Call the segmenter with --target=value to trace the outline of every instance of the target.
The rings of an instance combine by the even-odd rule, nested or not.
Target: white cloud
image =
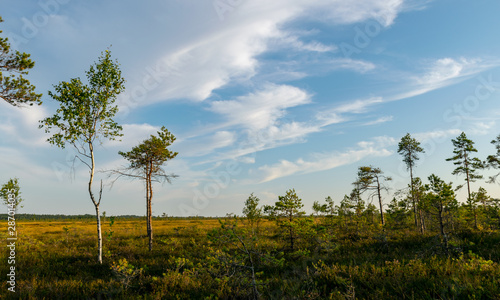
[[[223,22],[208,22],[209,16],[200,16],[206,23],[192,23],[193,17],[181,18],[191,12],[180,10],[174,19],[179,20],[175,27],[198,33],[188,37],[173,39],[173,43],[167,45],[161,58],[149,62],[150,68],[162,70],[160,78],[155,83],[142,65],[142,74],[131,79],[131,87],[124,98],[135,98],[135,104],[144,104],[172,99],[186,98],[196,101],[202,101],[210,97],[214,91],[232,82],[245,82],[259,73],[260,64],[258,56],[270,50],[272,41],[280,40],[281,44],[288,44],[292,49],[315,53],[334,52],[337,46],[323,44],[317,41],[304,42],[294,33],[289,32],[286,25],[294,20],[319,16],[322,22],[337,24],[350,24],[376,18],[383,26],[391,25],[402,7],[403,0],[365,0],[361,1],[299,0],[279,0],[271,2],[262,0],[244,2],[236,8],[228,11]],[[373,68],[370,63],[345,60],[332,60],[334,67],[351,69],[364,72]],[[164,35],[158,32],[159,44],[164,44],[161,38]],[[176,36],[169,28],[166,34]],[[210,6],[205,3],[206,9]]]
[[[254,164],[255,162],[255,157],[248,156],[244,156],[239,158],[239,161],[246,164]]]
[[[385,137],[378,137],[371,141],[358,142],[358,149],[353,149],[343,152],[338,152],[323,154],[318,153],[311,155],[311,159],[307,161],[301,158],[293,162],[286,160],[282,160],[278,163],[270,166],[266,165],[259,168],[259,182],[266,182],[279,178],[296,174],[304,174],[332,169],[344,165],[350,164],[359,161],[364,158],[372,156],[377,157],[388,156],[392,154],[392,152],[385,148],[392,145],[396,142],[393,138]]]
[[[333,59],[330,61],[323,62],[328,65],[333,69],[343,69],[355,71],[361,73],[365,73],[372,70],[376,67],[373,63],[360,60],[355,60],[348,58],[341,58],[337,59]]]
[[[247,135],[244,140],[239,142],[237,146],[225,152],[219,154],[206,161],[203,161],[202,164],[217,162],[228,159],[239,159],[246,163],[254,163],[256,159],[247,155],[253,155],[258,152],[301,142],[305,142],[305,136],[311,133],[317,132],[322,129],[318,126],[310,125],[298,122],[292,122],[290,123],[286,123],[279,126],[273,126],[257,131],[247,131]]]
[[[369,107],[383,102],[383,99],[379,97],[375,97],[373,98],[366,99],[360,100],[356,100],[350,103],[341,104],[341,105],[335,108],[334,109],[335,112],[342,113],[355,113],[357,114],[366,112],[368,108]]]
[[[8,104],[1,99],[0,107],[2,107],[0,111],[0,137],[5,141],[7,137],[25,146],[50,147],[46,140],[48,136],[45,134],[43,129],[39,129],[39,121],[49,116],[44,106],[14,107]]]
[[[428,71],[423,75],[414,79],[419,84],[424,86],[435,87],[439,87],[451,80],[465,76],[470,74],[478,65],[482,61],[475,59],[469,59],[461,58],[457,60],[450,58],[443,58],[435,61],[428,67]]]
[[[408,86],[405,92],[388,97],[385,98],[384,102],[391,101],[396,101],[409,98],[427,93],[445,87],[456,84],[473,76],[492,68],[496,67],[500,65],[500,61],[496,60],[487,60],[476,58],[471,59],[463,58],[454,59],[452,58],[442,58],[428,63],[424,73],[417,76],[410,76],[412,80]]]
[[[496,122],[494,121],[484,122],[480,121],[472,124],[472,128],[466,131],[469,133],[469,132],[474,135],[484,135],[488,134],[493,130],[491,129],[495,129]]]
[[[194,157],[206,155],[212,153],[213,151],[233,145],[236,140],[236,135],[234,132],[226,131],[216,131],[215,134],[207,136],[199,137],[193,140],[193,139],[184,140],[176,145],[176,149],[180,154],[181,152],[183,157]]]
[[[381,97],[371,97],[367,99],[360,99],[338,105],[320,112],[316,116],[317,120],[327,125],[341,122],[347,119],[343,114],[357,114],[366,113],[370,108],[379,104],[407,99],[458,83],[484,71],[500,65],[500,61],[496,60],[469,59],[465,58],[454,59],[450,58],[441,58],[426,64],[425,70],[422,74],[409,76],[412,81],[402,84],[404,91]],[[384,121],[383,119],[378,121]]]
[[[386,117],[381,117],[375,120],[368,122],[367,122],[362,125],[366,126],[369,126],[383,123],[392,121],[393,120],[393,116],[384,116]]]
[[[122,134],[121,141],[117,140],[113,141],[106,141],[105,146],[118,147],[125,149],[131,148],[139,144],[150,137],[151,135],[155,135],[162,128],[145,123],[143,124],[126,124],[122,125],[123,129]]]
[[[365,21],[369,19],[375,19],[384,26],[390,26],[394,21],[398,13],[402,10],[404,1],[402,0],[378,0],[344,1],[339,0],[335,1],[329,1],[326,0],[322,1],[310,1],[313,2],[324,4],[315,8],[318,9],[326,9],[321,14],[329,18],[330,22],[338,24],[351,24]],[[325,7],[328,3],[330,7]]]
[[[452,137],[459,135],[462,131],[458,129],[454,129],[442,130],[439,129],[437,130],[412,134],[413,138],[414,138],[420,142],[434,141],[438,143],[444,142],[447,138]]]
[[[55,177],[54,170],[48,168],[37,164],[33,158],[20,151],[16,149],[5,147],[0,147],[0,164],[2,167],[2,174],[0,175],[5,175],[7,177],[16,177],[23,178],[36,181],[48,179]]]
[[[229,124],[234,125],[241,125],[245,128],[253,130],[261,130],[269,127],[275,124],[277,120],[286,114],[286,109],[300,105],[310,103],[310,95],[306,92],[298,88],[286,85],[276,85],[268,84],[265,88],[257,92],[236,98],[235,100],[219,101],[215,101],[211,103],[210,110],[223,115],[229,120]]]
[[[298,36],[290,35],[288,36],[279,37],[279,42],[283,43],[294,48],[298,50],[314,52],[331,52],[335,51],[339,48],[338,47],[334,45],[329,45],[321,44],[323,43],[317,41],[313,41],[309,43],[305,43],[300,40]]]
[[[324,126],[345,122],[351,120],[347,117],[343,114],[358,114],[365,113],[368,109],[368,108],[377,104],[383,103],[383,99],[379,97],[375,97],[373,98],[357,100],[352,102],[348,102],[341,104],[329,109],[321,111],[316,115],[316,119]]]

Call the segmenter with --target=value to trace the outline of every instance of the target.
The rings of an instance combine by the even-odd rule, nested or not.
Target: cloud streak
[[[318,153],[312,154],[310,160],[305,160],[300,158],[293,162],[286,160],[282,160],[276,164],[263,166],[258,168],[259,177],[258,181],[261,183],[296,174],[305,174],[332,169],[357,162],[368,157],[382,157],[391,155],[393,152],[386,148],[395,143],[395,139],[384,137],[378,137],[370,141],[359,142],[356,148],[342,152],[322,153]]]

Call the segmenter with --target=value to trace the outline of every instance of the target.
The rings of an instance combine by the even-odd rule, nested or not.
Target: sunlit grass
[[[94,220],[74,221],[17,221],[18,240],[16,246],[16,294],[8,293],[6,279],[0,283],[1,295],[16,299],[140,299],[139,295],[148,295],[147,299],[251,298],[254,284],[262,299],[326,299],[344,299],[354,296],[361,299],[420,299],[468,299],[472,298],[495,299],[500,293],[500,236],[497,231],[460,233],[450,238],[449,249],[444,249],[438,235],[434,233],[423,235],[408,229],[382,231],[378,225],[366,225],[358,232],[352,228],[342,229],[338,226],[325,229],[317,219],[314,235],[301,237],[298,251],[288,252],[285,241],[278,237],[274,223],[266,220],[261,223],[256,235],[240,220],[236,226],[222,229],[218,219],[167,219],[157,218],[153,220],[154,250],[149,252],[145,219],[115,219],[112,227],[108,216],[102,226],[104,246],[102,266],[96,262],[97,255],[96,228]],[[256,282],[252,284],[249,258],[242,250],[241,241],[251,251]],[[2,274],[7,271],[7,258],[3,250],[0,265]],[[0,234],[3,241],[7,236],[5,229]],[[231,224],[235,219],[224,219]]]

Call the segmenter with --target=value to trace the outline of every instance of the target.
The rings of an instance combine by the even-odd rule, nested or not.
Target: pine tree
[[[451,173],[454,175],[465,175],[465,180],[467,185],[467,189],[468,195],[467,202],[472,202],[471,193],[470,182],[473,182],[477,179],[481,179],[484,177],[478,174],[477,171],[484,168],[484,163],[478,158],[472,156],[472,153],[477,152],[477,150],[474,146],[474,142],[467,138],[466,134],[463,131],[456,139],[452,139],[452,142],[455,148],[453,152],[454,156],[450,158],[446,159],[446,161],[453,161],[457,168]],[[475,219],[475,228],[477,228],[477,219]],[[470,206],[471,211],[474,206]],[[457,188],[460,188],[464,185],[461,185]]]
[[[410,177],[411,199],[413,207],[415,226],[418,227],[417,207],[419,199],[415,193],[414,186],[413,171],[415,164],[419,159],[419,154],[425,152],[423,148],[420,146],[420,142],[413,138],[411,136],[408,132],[401,140],[398,146],[398,153],[403,156],[403,161],[406,165],[407,169],[410,173]],[[420,227],[422,234],[425,228],[421,222]],[[420,216],[421,221],[423,216]],[[419,212],[418,215],[422,215]]]

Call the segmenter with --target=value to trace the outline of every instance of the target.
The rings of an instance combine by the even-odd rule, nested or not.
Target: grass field
[[[232,218],[222,219],[154,219],[154,249],[150,253],[147,248],[146,224],[144,219],[115,219],[113,225],[109,217],[103,223],[104,256],[102,265],[96,263],[95,221],[17,221],[17,239],[15,257],[16,293],[9,292],[6,275],[0,285],[2,298],[15,299],[303,299],[500,299],[500,234],[496,231],[464,231],[450,237],[448,247],[444,248],[440,237],[434,233],[422,235],[407,229],[384,231],[377,225],[364,225],[363,230],[343,229],[339,226],[327,227],[318,219],[313,220],[310,230],[302,234],[294,251],[287,250],[286,243],[280,236],[274,222],[264,220],[256,231],[250,229],[244,221]],[[0,267],[2,274],[8,274],[8,250],[2,252]],[[6,241],[8,230],[2,230],[0,237]]]

